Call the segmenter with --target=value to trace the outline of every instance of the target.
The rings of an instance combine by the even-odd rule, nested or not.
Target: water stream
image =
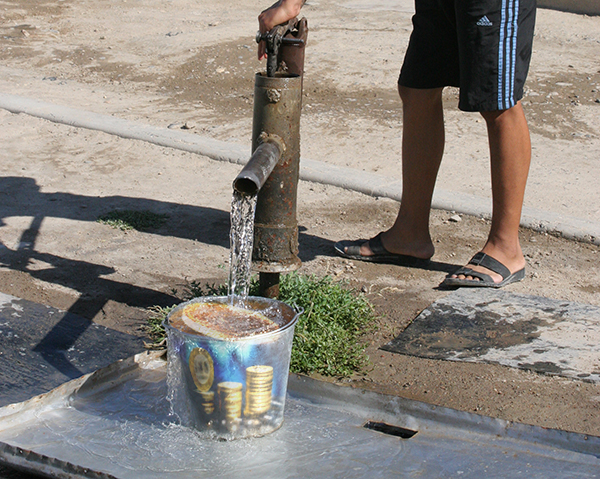
[[[254,230],[254,222],[257,199],[257,195],[247,195],[234,190],[230,216],[231,220],[230,235],[230,265],[228,289],[229,303],[234,306],[243,307],[249,292]]]

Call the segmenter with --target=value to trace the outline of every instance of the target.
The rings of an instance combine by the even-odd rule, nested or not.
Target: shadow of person
[[[24,272],[36,279],[80,291],[79,297],[63,316],[54,323],[55,319],[39,320],[35,327],[46,328],[44,336],[33,345],[31,350],[41,356],[47,364],[59,372],[67,379],[72,379],[90,371],[86,369],[83,370],[69,358],[72,349],[93,324],[92,319],[105,308],[108,301],[117,301],[132,307],[147,308],[151,305],[169,306],[179,302],[178,298],[168,294],[142,287],[119,282],[103,277],[114,272],[113,268],[101,265],[59,257],[48,253],[41,253],[32,248],[16,251],[4,247],[0,249],[0,266]],[[90,301],[84,294],[91,281],[103,293]],[[49,266],[41,270],[29,269],[28,265],[32,262],[42,262]],[[105,347],[119,347],[116,343]],[[96,332],[96,337],[102,337],[102,333]],[[115,332],[110,334],[114,341]],[[93,357],[89,360],[94,364]]]
[[[33,278],[77,291],[79,296],[58,323],[54,324],[33,348],[48,364],[68,378],[78,377],[82,372],[78,366],[70,361],[66,353],[90,327],[93,319],[112,301],[136,308],[147,308],[151,306],[171,306],[180,300],[175,296],[151,289],[105,278],[116,271],[110,266],[72,259],[37,250],[36,245],[43,222],[48,218],[62,218],[77,221],[96,221],[101,214],[114,209],[148,210],[167,214],[173,218],[171,225],[149,233],[193,239],[228,247],[229,214],[217,209],[120,196],[96,197],[64,193],[43,193],[34,179],[25,177],[0,177],[0,225],[4,226],[11,217],[30,217],[31,221],[26,229],[21,232],[14,249],[0,243],[0,265],[12,271],[25,273]],[[44,264],[43,268],[32,266]]]
[[[145,231],[149,234],[196,240],[208,244],[229,247],[229,212],[205,206],[188,205],[150,199],[129,197],[117,195],[105,196],[90,196],[58,192],[42,192],[33,178],[23,177],[1,177],[0,182],[0,226],[5,225],[5,219],[11,217],[33,217],[31,230],[35,231],[44,218],[60,218],[94,223],[101,216],[115,210],[147,211],[168,216],[168,221],[162,227]],[[27,239],[28,244],[33,240]],[[29,246],[24,243],[22,247]]]
[[[99,197],[57,192],[43,192],[33,178],[23,177],[0,177],[0,225],[5,225],[8,217],[32,217],[29,226],[23,230],[14,250],[0,244],[0,265],[14,271],[19,271],[45,282],[62,286],[79,292],[79,297],[67,312],[88,319],[73,321],[67,317],[55,325],[35,347],[52,366],[70,377],[78,371],[61,352],[69,349],[90,326],[94,317],[103,310],[109,301],[121,303],[131,307],[170,306],[179,301],[175,296],[150,289],[105,278],[116,271],[112,267],[58,256],[50,253],[37,251],[36,244],[43,222],[47,218],[60,218],[78,221],[96,222],[99,216],[113,210],[149,211],[170,216],[167,223],[159,228],[146,232],[150,234],[188,239],[229,248],[230,217],[228,212],[209,207],[180,204],[149,199],[118,196]],[[327,256],[335,255],[332,241],[316,236],[306,234],[306,228],[299,227],[300,256],[302,261],[308,261],[320,255]],[[437,262],[432,262],[424,269],[447,272],[455,269],[455,265]],[[30,267],[37,262],[48,266],[42,268]]]

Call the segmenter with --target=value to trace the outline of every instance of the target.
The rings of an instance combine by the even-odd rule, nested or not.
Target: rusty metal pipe
[[[280,273],[272,273],[260,272],[259,275],[259,294],[260,296],[272,299],[276,299],[279,297],[280,289]]]
[[[279,141],[266,141],[259,145],[256,149],[248,162],[233,182],[234,189],[240,193],[251,195],[256,194],[262,187],[280,159],[284,149]]]
[[[273,78],[257,73],[255,80],[253,131],[253,146],[260,145],[267,138],[278,138],[285,146],[281,158],[258,193],[255,219],[253,261],[259,273],[283,273],[293,271],[299,268],[301,264],[298,254],[298,231],[296,213],[297,190],[299,175],[300,143],[299,131],[301,106],[302,78],[296,75],[278,73]]]

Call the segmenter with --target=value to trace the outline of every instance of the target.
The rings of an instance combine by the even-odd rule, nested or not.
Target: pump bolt
[[[280,101],[281,97],[281,91],[277,89],[267,89],[266,91],[267,99],[272,103],[276,103]]]

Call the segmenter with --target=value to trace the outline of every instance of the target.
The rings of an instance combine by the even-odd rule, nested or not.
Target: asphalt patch
[[[553,375],[600,383],[600,308],[590,305],[550,299],[542,297],[514,294],[506,291],[462,288],[433,303],[416,317],[403,333],[382,347],[386,351],[426,358],[459,361],[491,363]]]
[[[74,314],[0,293],[0,385],[0,406],[20,402],[49,391],[68,381],[107,366],[114,362],[131,356],[144,350],[143,338],[123,333],[101,326]]]

